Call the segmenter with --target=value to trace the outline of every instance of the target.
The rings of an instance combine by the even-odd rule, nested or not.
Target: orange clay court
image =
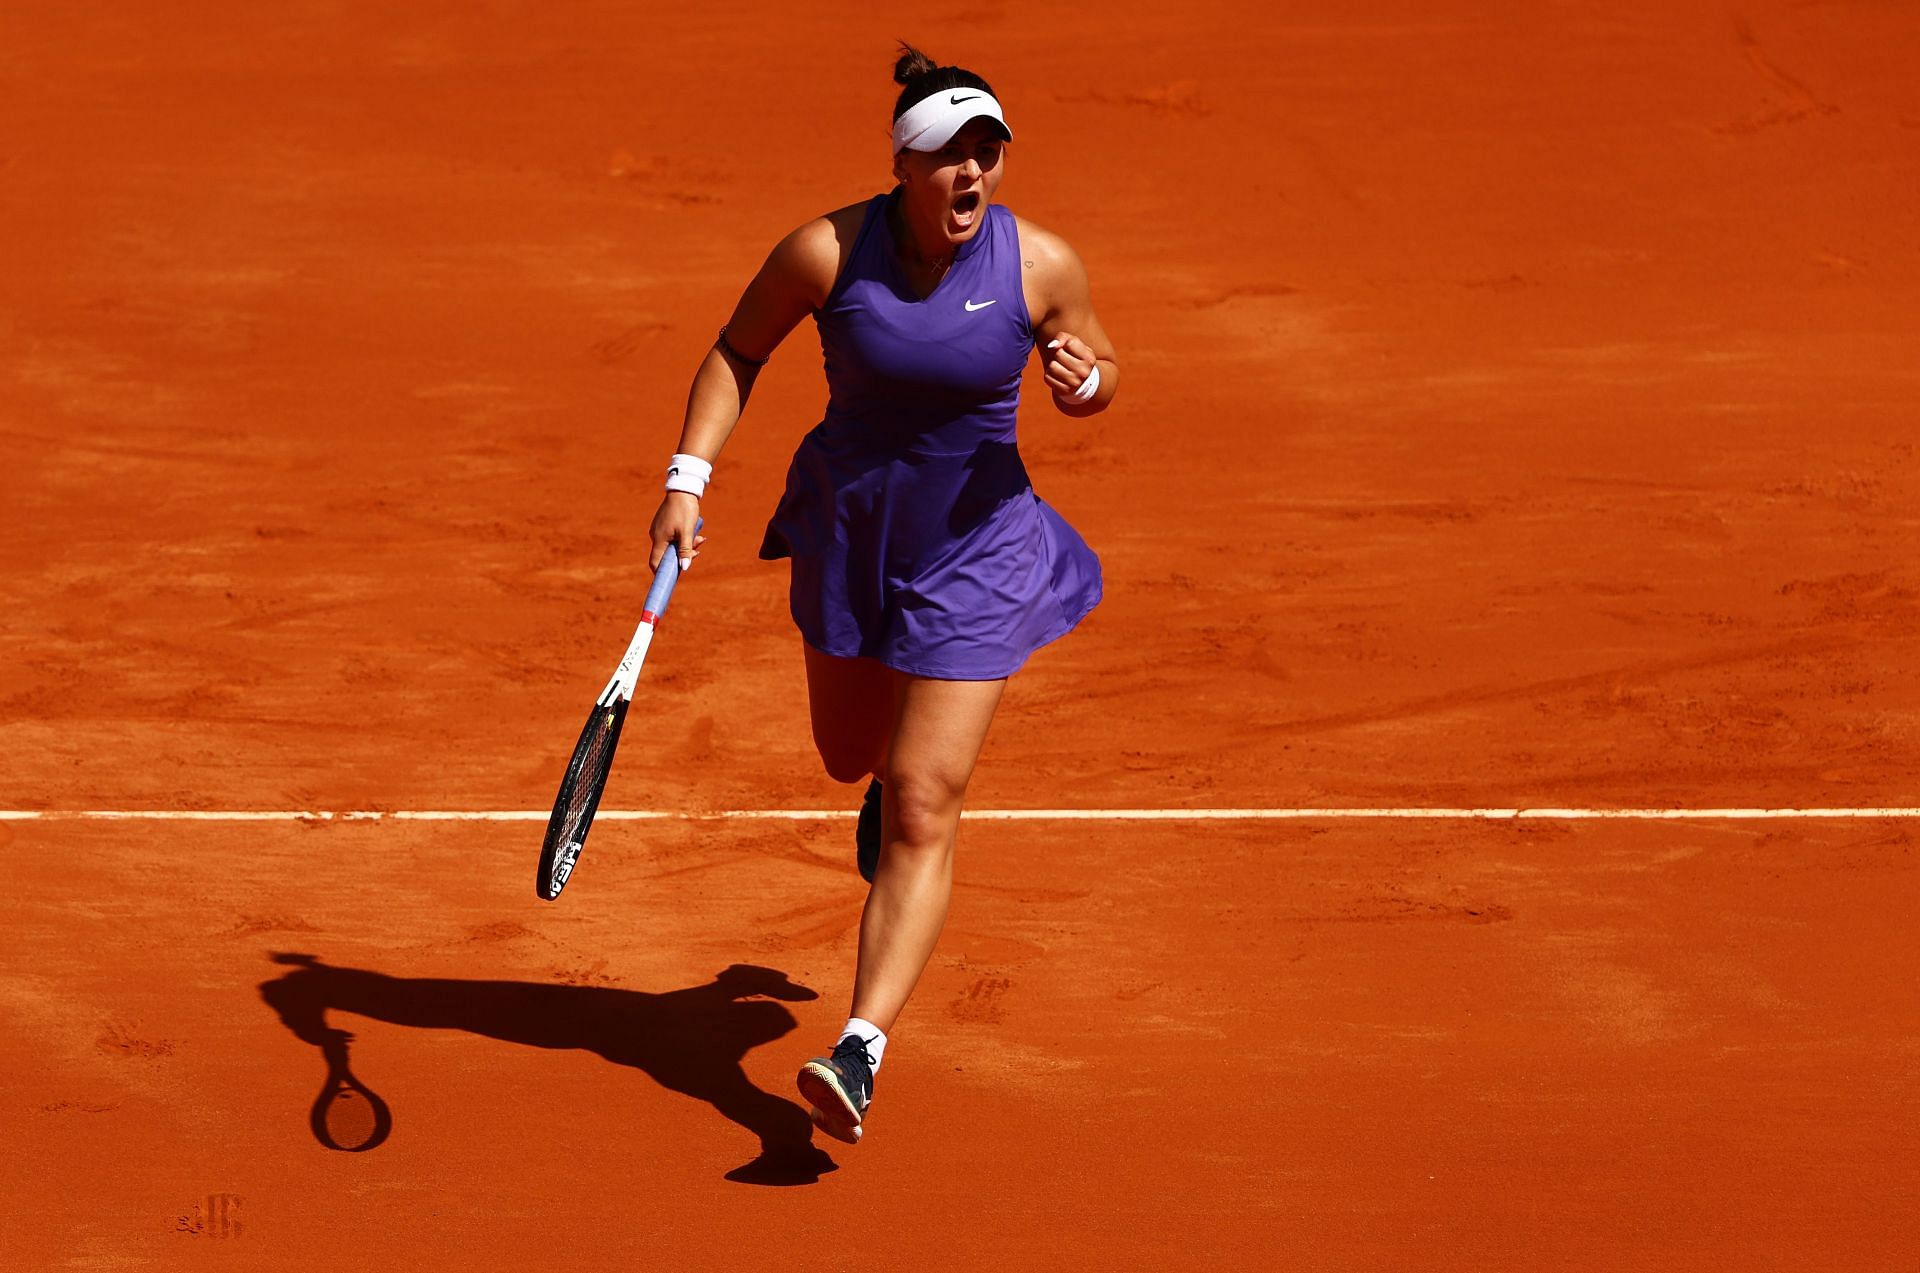
[[[0,1121],[6,1269],[1899,1269],[1916,1264],[1920,738],[1920,15],[1904,3],[895,6],[876,16],[782,5],[277,3],[18,6],[0,37],[0,435],[6,447],[0,638]],[[692,371],[768,246],[807,217],[885,188],[894,38],[989,75],[1019,130],[1000,199],[1078,248],[1127,376],[1115,410],[1085,423],[1055,415],[1030,380],[1022,446],[1038,487],[1103,556],[1107,600],[1013,680],[969,797],[969,810],[1885,809],[1852,818],[985,820],[964,824],[949,926],[897,1031],[864,1144],[809,1147],[791,1076],[844,1016],[863,887],[852,867],[853,789],[827,781],[812,750],[784,567],[753,556],[791,451],[824,399],[810,324],[775,354],[703,507],[712,540],[678,594],[642,680],[605,807],[687,816],[601,823],[560,901],[533,897],[539,821],[300,818],[301,811],[540,811],[645,594],[645,534]],[[350,1059],[345,1131],[313,1112]],[[264,821],[162,819],[166,811],[279,814]]]

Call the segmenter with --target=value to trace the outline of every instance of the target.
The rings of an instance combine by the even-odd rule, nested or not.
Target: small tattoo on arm
[[[1034,263],[1031,259],[1023,261],[1025,268],[1030,269],[1034,268]]]

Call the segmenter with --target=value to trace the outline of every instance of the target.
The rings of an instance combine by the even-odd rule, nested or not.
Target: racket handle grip
[[[657,622],[665,613],[681,572],[680,556],[677,548],[670,545],[656,572],[642,609]],[[704,524],[704,518],[697,518],[694,530],[696,535]]]

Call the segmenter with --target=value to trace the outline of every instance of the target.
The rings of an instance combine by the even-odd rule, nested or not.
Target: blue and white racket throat
[[[614,673],[596,701],[597,706],[605,707],[618,700],[631,702],[635,692],[639,675],[658,624],[665,614],[682,570],[678,550],[670,547],[655,574],[636,631]],[[704,524],[702,519],[696,521],[695,532]]]
[[[631,701],[636,689],[638,677],[655,632],[655,623],[643,617],[616,670],[596,701],[597,706],[606,707],[617,701]]]

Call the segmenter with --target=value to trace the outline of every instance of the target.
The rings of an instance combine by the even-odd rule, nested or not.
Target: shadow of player
[[[754,1048],[786,1035],[798,1024],[789,1010],[772,1000],[809,1001],[818,995],[775,969],[737,963],[719,973],[711,983],[663,993],[530,982],[395,977],[364,969],[331,966],[311,954],[274,953],[271,958],[291,970],[260,985],[260,995],[298,1038],[321,1049],[329,1077],[312,1117],[315,1136],[331,1149],[371,1149],[385,1139],[392,1122],[385,1104],[353,1076],[346,1059],[351,1034],[327,1024],[330,1009],[418,1029],[456,1029],[522,1045],[591,1051],[611,1062],[639,1069],[665,1087],[703,1101],[760,1139],[760,1156],[726,1174],[731,1181],[772,1185],[810,1184],[837,1165],[811,1141],[812,1123],[802,1107],[762,1090],[748,1079],[739,1062]],[[343,1101],[353,1110],[351,1144],[333,1130]]]

